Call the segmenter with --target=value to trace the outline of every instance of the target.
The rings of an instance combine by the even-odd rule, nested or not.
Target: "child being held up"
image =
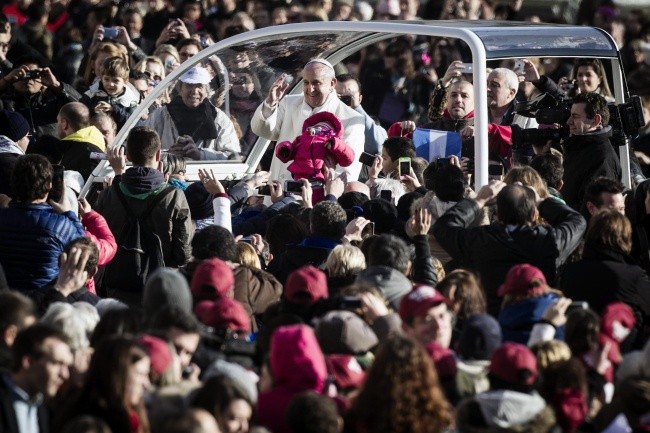
[[[84,95],[81,100],[92,111],[96,113],[105,113],[110,115],[115,121],[119,130],[134,111],[140,99],[140,95],[129,82],[129,67],[127,62],[120,57],[110,57],[105,60],[101,68],[101,79],[92,84],[88,91]]]

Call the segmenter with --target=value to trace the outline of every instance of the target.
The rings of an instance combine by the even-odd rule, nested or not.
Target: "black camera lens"
[[[338,97],[343,103],[349,106],[351,106],[352,102],[352,96],[348,95],[342,95]]]

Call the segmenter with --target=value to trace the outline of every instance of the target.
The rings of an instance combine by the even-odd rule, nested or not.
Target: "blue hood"
[[[527,298],[503,308],[499,314],[498,321],[502,329],[503,341],[511,341],[526,345],[528,341],[533,325],[541,321],[544,311],[560,297],[554,293],[548,293],[537,297]],[[563,327],[557,329],[555,339],[564,340]]]

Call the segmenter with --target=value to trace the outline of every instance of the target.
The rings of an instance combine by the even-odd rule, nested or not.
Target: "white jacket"
[[[216,139],[205,141],[200,141],[195,144],[201,149],[201,160],[224,160],[229,158],[232,154],[241,152],[240,144],[233,125],[228,116],[221,110],[217,108],[216,113],[215,124],[218,135]],[[155,110],[149,115],[148,119],[143,122],[143,126],[148,126],[155,130],[160,136],[162,150],[168,150],[175,142],[179,135],[175,124],[166,106],[161,106]]]
[[[365,134],[365,119],[362,115],[339,100],[333,91],[322,106],[314,108],[305,103],[303,95],[287,95],[279,102],[278,106],[268,118],[264,118],[262,111],[263,103],[257,108],[251,120],[251,129],[258,136],[277,142],[288,141],[292,142],[297,137],[301,135],[304,121],[315,113],[326,111],[333,113],[341,120],[344,128],[344,140],[354,151],[355,155],[354,162],[349,166],[344,168],[337,165],[337,174],[345,174],[345,180],[350,181],[357,180],[363,164],[357,161],[364,150]],[[283,181],[292,179],[291,173],[286,169],[290,163],[284,164],[274,154],[270,170],[270,179]]]

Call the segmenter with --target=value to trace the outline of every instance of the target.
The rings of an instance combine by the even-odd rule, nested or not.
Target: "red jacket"
[[[291,433],[285,415],[288,406],[293,397],[305,391],[322,392],[328,375],[324,356],[312,329],[306,325],[292,325],[278,328],[274,333],[271,340],[270,355],[270,366],[274,381],[274,389],[259,394],[257,415],[259,424],[270,429],[274,433]]]
[[[346,167],[353,163],[355,156],[354,151],[343,140],[344,129],[342,123],[332,112],[319,112],[307,118],[303,124],[302,134],[292,142],[286,141],[277,144],[275,151],[276,156],[284,163],[294,160],[287,168],[291,172],[294,180],[305,179],[314,179],[325,180],[322,170],[326,156],[331,155],[339,166]],[[307,129],[321,122],[328,122],[333,126],[334,134],[330,136],[311,135]],[[326,144],[331,144],[331,148],[327,149]]]
[[[102,215],[95,211],[92,211],[82,216],[81,221],[85,229],[85,233],[97,246],[99,251],[98,266],[105,265],[113,259],[117,250],[117,245],[114,236],[109,227],[106,221]],[[90,278],[86,283],[87,288],[91,293],[96,294],[94,279]]]

